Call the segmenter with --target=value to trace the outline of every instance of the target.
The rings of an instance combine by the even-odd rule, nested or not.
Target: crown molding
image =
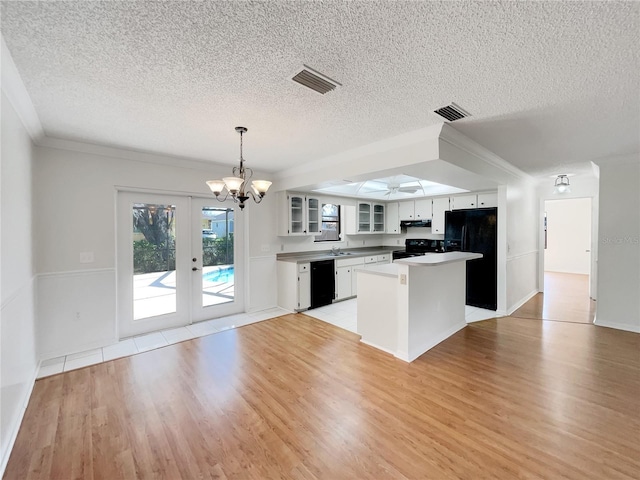
[[[183,168],[189,168],[199,170],[210,170],[213,168],[230,168],[231,165],[212,162],[198,159],[132,150],[120,147],[114,147],[72,140],[56,138],[44,136],[37,142],[37,146],[48,148],[89,154],[103,157],[116,158],[125,160],[142,162],[159,165],[173,166]]]
[[[0,38],[1,48],[0,52],[1,66],[1,89],[13,107],[23,124],[33,142],[37,144],[44,136],[44,131],[31,99],[5,42],[4,38],[0,33]]]
[[[480,159],[484,162],[496,168],[514,178],[530,182],[535,182],[534,178],[468,137],[458,131],[453,127],[448,124],[444,124],[440,133],[440,140],[444,141]]]

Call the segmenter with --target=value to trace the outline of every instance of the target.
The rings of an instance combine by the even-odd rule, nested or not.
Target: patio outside
[[[176,312],[176,304],[175,213],[175,205],[133,204],[133,246],[134,280],[133,284],[134,320]],[[234,300],[234,264],[233,210],[224,208],[203,207],[200,224],[202,231],[202,282],[200,287],[202,292],[202,306],[206,307],[230,302]]]

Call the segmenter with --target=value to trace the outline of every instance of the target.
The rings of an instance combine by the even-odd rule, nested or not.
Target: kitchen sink
[[[352,253],[350,252],[330,252],[329,255],[332,256],[339,256],[352,255]]]

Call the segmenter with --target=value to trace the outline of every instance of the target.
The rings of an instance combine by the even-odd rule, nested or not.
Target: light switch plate
[[[407,278],[406,274],[401,274],[400,277],[400,284],[402,285],[406,285],[407,283]]]

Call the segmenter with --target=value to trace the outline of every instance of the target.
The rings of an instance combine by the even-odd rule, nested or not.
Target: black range
[[[405,239],[405,249],[391,252],[393,260],[423,255],[427,253],[439,253],[444,252],[444,240],[422,239]]]

